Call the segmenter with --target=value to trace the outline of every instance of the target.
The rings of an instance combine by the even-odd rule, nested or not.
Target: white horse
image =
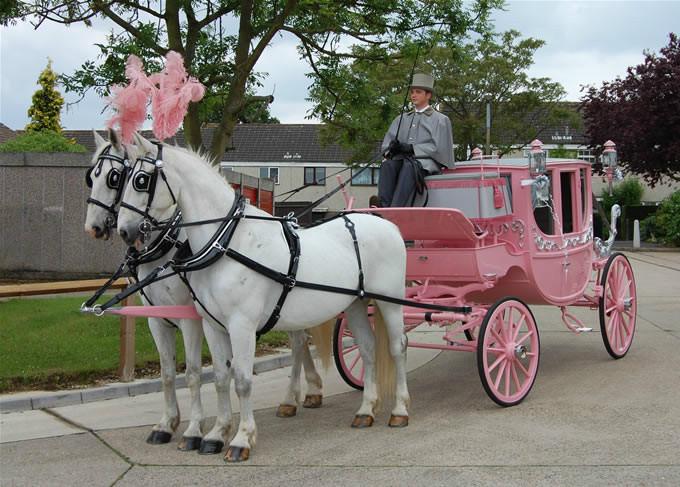
[[[282,291],[282,285],[228,257],[223,257],[202,270],[189,273],[190,284],[203,306],[196,306],[207,322],[226,330],[231,340],[231,350],[224,350],[229,378],[233,376],[240,405],[240,424],[225,456],[226,462],[247,460],[257,437],[251,398],[256,331],[268,320]],[[378,404],[378,386],[386,384],[380,373],[387,365],[393,366],[389,372],[396,381],[396,398],[389,425],[404,426],[408,423],[408,395],[405,366],[406,337],[403,332],[403,317],[401,305],[378,300],[375,324],[378,348],[367,315],[368,300],[342,294],[329,293],[293,287],[282,309],[276,329],[288,331],[301,330],[332,319],[344,310],[351,330],[356,338],[365,366],[363,401],[352,423],[354,427],[372,426]],[[163,215],[176,203],[188,222],[225,217],[237,197],[232,189],[201,156],[185,150],[164,146],[162,163],[138,160],[123,197],[126,207],[119,212],[118,232],[129,245],[137,244],[141,236],[140,225],[145,218],[128,206],[143,210],[151,203],[148,218]],[[300,253],[297,280],[355,289],[359,279],[359,269],[354,244],[343,220],[339,218],[320,226],[299,231]],[[397,227],[387,221],[372,215],[354,214],[349,217],[355,226],[363,268],[365,287],[370,292],[402,298],[404,294],[406,254],[403,241]],[[241,219],[232,235],[228,247],[271,269],[286,273],[290,262],[290,250],[279,222],[253,219]],[[220,223],[187,227],[188,240],[194,250],[201,249],[210,241]],[[215,426],[225,438],[231,426],[231,407],[218,414]],[[158,148],[140,136],[135,141],[151,161],[157,158]],[[155,191],[145,191],[133,184],[136,178],[146,178],[155,173]],[[251,216],[269,216],[255,207],[246,204],[245,214]]]
[[[98,133],[94,132],[96,149],[89,174],[92,188],[87,211],[85,230],[94,238],[108,239],[115,220],[119,197],[116,180],[123,184],[125,171],[123,164],[126,155],[132,163],[137,154],[137,146],[121,144],[115,131],[110,130],[108,144]],[[190,390],[191,404],[190,422],[177,448],[184,451],[199,449],[200,453],[219,453],[224,443],[222,438],[208,436],[203,440],[201,427],[204,417],[200,394],[201,350],[203,328],[201,320],[174,320],[184,339],[186,363],[186,381]],[[162,418],[153,428],[147,440],[151,444],[168,443],[181,420],[175,390],[176,365],[175,360],[175,328],[170,322],[157,318],[148,318],[149,326],[159,353],[165,406]],[[292,370],[287,392],[277,412],[278,417],[293,417],[301,400],[300,379],[301,369],[304,365],[307,394],[302,405],[307,408],[319,408],[322,403],[322,381],[317,371],[307,343],[307,334],[303,331],[297,331],[289,334],[292,351]],[[147,287],[142,298],[145,304],[166,305],[191,305],[193,301],[188,289],[177,276]],[[228,336],[210,326],[206,326],[205,333],[212,353],[217,356],[218,363],[223,364],[227,361],[222,357],[230,347]],[[309,330],[322,362],[326,368],[330,362],[330,327]],[[166,263],[172,255],[172,251],[158,260],[140,265],[138,269],[138,278],[143,279],[157,267]],[[222,405],[228,401],[228,386],[218,379],[216,385],[218,396],[218,408],[225,409]],[[186,235],[182,229],[179,241],[186,239]],[[164,216],[172,214],[171,209]]]

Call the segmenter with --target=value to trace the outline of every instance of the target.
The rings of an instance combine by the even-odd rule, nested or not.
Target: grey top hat
[[[413,88],[419,88],[424,89],[428,91],[433,92],[434,80],[432,76],[424,73],[414,73],[412,81],[410,87]]]

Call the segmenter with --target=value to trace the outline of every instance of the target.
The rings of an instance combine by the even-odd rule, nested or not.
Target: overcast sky
[[[586,84],[599,85],[602,81],[624,76],[627,67],[642,62],[644,49],[656,51],[668,44],[668,32],[680,32],[680,0],[656,1],[513,1],[507,3],[506,11],[494,14],[497,31],[516,29],[524,35],[544,40],[547,44],[537,52],[530,76],[548,77],[561,83],[567,91],[567,99],[575,101],[580,97],[580,86]],[[108,30],[102,27],[87,28],[79,24],[69,27],[46,23],[36,32],[27,22],[13,26],[0,27],[0,122],[14,129],[22,129],[29,120],[26,114],[33,93],[38,87],[36,81],[48,58],[52,58],[54,70],[61,73],[70,73],[88,59],[94,59],[98,53],[95,43],[102,42]],[[255,68],[270,73],[261,94],[275,94],[271,112],[284,123],[311,123],[304,118],[310,105],[305,101],[309,80],[304,76],[308,69],[298,58],[294,40],[287,37],[277,37]],[[62,113],[62,125],[69,129],[102,128],[110,113],[101,113],[105,102],[93,94]],[[65,94],[66,101],[75,101],[74,95]]]

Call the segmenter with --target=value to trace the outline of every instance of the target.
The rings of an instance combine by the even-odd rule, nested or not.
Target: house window
[[[578,152],[578,159],[590,162],[591,164],[595,162],[595,157],[592,152],[592,150],[586,149],[579,149]]]
[[[279,185],[279,167],[259,167],[259,176],[262,180],[267,178],[273,180],[275,184]]]
[[[304,167],[304,185],[325,185],[326,173],[326,169],[322,167]]]
[[[360,173],[361,169],[352,169],[352,185],[357,186],[376,186],[379,181],[379,168],[369,168]]]

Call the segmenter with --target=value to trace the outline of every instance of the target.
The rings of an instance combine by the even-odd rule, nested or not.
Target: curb
[[[67,391],[57,391],[53,392],[37,391],[7,395],[0,397],[0,413],[18,412],[81,404],[117,398],[134,396],[162,391],[162,382],[160,378],[154,379],[140,379],[125,383],[113,383],[100,387]],[[292,365],[292,355],[289,351],[275,355],[256,358],[253,369],[254,374],[258,374]],[[202,368],[201,384],[214,382],[214,374],[212,366]],[[176,379],[176,389],[186,388],[186,381],[185,374],[177,374]]]

